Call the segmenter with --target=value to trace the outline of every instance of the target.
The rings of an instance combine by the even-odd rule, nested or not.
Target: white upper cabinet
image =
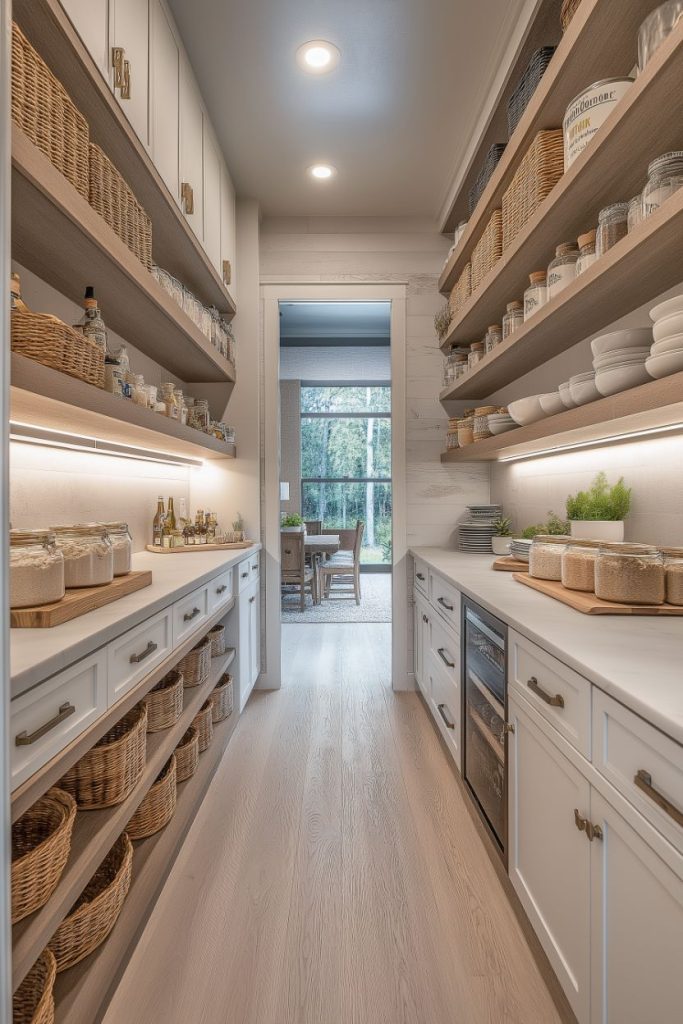
[[[110,0],[62,0],[62,5],[95,62],[105,78],[110,82],[109,27],[109,6]]]
[[[112,83],[115,95],[138,137],[145,147],[149,145],[149,0],[110,0],[110,41],[112,49]],[[114,54],[115,50],[121,51],[121,66],[119,79]]]
[[[200,95],[187,59],[183,56],[180,63],[180,183],[181,209],[199,241],[203,241],[203,115]]]
[[[156,167],[176,202],[180,202],[179,156],[179,65],[180,57],[179,46],[164,6],[160,0],[151,0],[150,15],[150,118],[151,154]]]
[[[206,253],[217,272],[220,274],[221,266],[221,156],[217,141],[205,116],[203,139],[204,205],[204,233],[203,242]]]
[[[221,254],[219,272],[224,282],[234,293],[236,285],[236,225],[235,192],[233,184],[225,164],[221,160],[221,190],[220,203],[221,233]]]

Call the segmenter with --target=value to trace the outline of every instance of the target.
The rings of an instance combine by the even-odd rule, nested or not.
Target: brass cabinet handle
[[[416,578],[419,580],[424,582],[425,581],[425,577],[424,574],[418,572],[417,574],[416,572]]]
[[[142,662],[154,652],[158,649],[158,644],[154,642],[150,641],[144,651],[138,654],[132,654],[129,660],[131,664]]]
[[[513,723],[505,722],[503,726],[503,736],[506,734],[515,734],[515,727]]]
[[[194,206],[193,187],[187,182],[182,182],[181,187],[181,196],[184,206],[184,212],[187,214],[194,214]]]
[[[439,648],[437,652],[442,660],[446,665],[447,667],[451,668],[455,667],[455,662],[449,661],[445,655],[445,648]]]
[[[445,710],[446,706],[444,703],[437,705],[438,710],[446,726],[450,730],[455,730],[455,724],[447,715]]]
[[[554,707],[564,708],[565,704],[562,694],[551,695],[540,686],[536,677],[532,676],[527,682],[527,687],[547,704]]]
[[[194,607],[191,613],[184,613],[184,622],[188,622],[194,619],[198,615],[200,614],[200,608]]]
[[[440,596],[437,600],[439,604],[447,610],[452,611],[454,610],[454,606],[449,604]]]
[[[586,833],[588,840],[592,842],[594,839],[603,840],[603,831],[599,825],[595,825],[587,819],[580,816],[578,809],[574,808],[574,818],[577,829]]]
[[[59,706],[58,712],[54,717],[31,733],[29,735],[25,730],[16,735],[15,740],[16,746],[23,746],[32,744],[56,726],[74,713],[76,709],[74,705],[67,701]]]
[[[667,798],[663,794],[653,787],[651,774],[647,771],[643,769],[639,769],[634,777],[634,782],[637,787],[680,826],[683,826],[683,813]]]
[[[231,282],[231,264],[230,260],[222,260],[222,273],[223,281],[226,286],[229,286]]]
[[[120,47],[112,47],[112,55],[111,57],[114,76],[113,83],[114,88],[122,89],[124,84],[124,48]]]
[[[221,585],[220,587],[216,588],[216,593],[219,595],[223,594],[227,589],[227,585]]]
[[[131,84],[130,63],[128,60],[124,60],[123,65],[123,82],[121,88],[120,95],[122,99],[131,99]]]
[[[580,815],[578,809],[574,808],[574,818],[576,827],[580,831],[586,831],[587,820]]]

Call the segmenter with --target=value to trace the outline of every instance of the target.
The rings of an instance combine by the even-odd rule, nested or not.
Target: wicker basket
[[[11,871],[12,893],[12,924],[16,923],[46,904],[57,885],[69,855],[73,826],[76,813],[76,803],[72,796],[56,788],[52,788],[26,811],[12,826],[12,864]]]
[[[91,143],[89,147],[89,202],[127,247],[150,272],[152,264],[152,227],[150,219],[115,166],[98,146]]]
[[[498,208],[493,213],[482,236],[473,250],[471,263],[472,269],[472,293],[476,292],[486,277],[493,268],[502,255],[502,212]]]
[[[476,442],[487,438],[493,436],[489,428],[488,419],[488,415],[497,412],[498,407],[494,406],[476,407],[474,414],[473,441]]]
[[[89,809],[105,808],[119,804],[130,794],[137,784],[144,769],[146,757],[146,741],[147,711],[144,703],[140,703],[130,711],[105,734],[62,778],[59,785],[73,796],[80,808]]]
[[[53,989],[57,971],[55,958],[50,949],[44,949],[14,994],[13,1003],[12,1024],[54,1024],[55,1012]]]
[[[211,696],[213,702],[212,715],[212,720],[213,724],[217,724],[227,718],[232,714],[234,705],[234,688],[233,677],[228,673],[224,673],[221,677],[217,685],[213,690]]]
[[[523,158],[509,186],[503,195],[502,210],[503,251],[506,251],[516,236],[542,203],[563,175],[564,167],[564,142],[562,129],[540,131]]]
[[[200,685],[208,679],[211,667],[211,637],[207,635],[190,651],[179,662],[177,669],[182,672],[185,687],[195,687]]]
[[[12,119],[36,147],[41,150],[54,165],[84,198],[88,199],[89,183],[89,164],[88,157],[89,131],[87,121],[77,109],[64,88],[29,42],[17,25],[12,23],[12,88],[11,105]]]
[[[478,174],[474,184],[470,189],[468,193],[468,203],[470,216],[472,215],[506,148],[506,143],[495,143],[490,148],[487,153],[484,163]]]
[[[218,624],[210,630],[208,635],[211,641],[211,657],[214,658],[222,655],[226,653],[226,646],[225,637],[226,633],[225,626]]]
[[[132,870],[133,848],[130,837],[124,832],[119,838],[93,876],[79,898],[50,941],[49,948],[55,956],[58,973],[81,961],[97,948],[108,936],[117,920],[130,886]]]
[[[54,316],[14,308],[11,312],[11,349],[25,357],[100,388],[104,388],[104,353],[97,344]]]
[[[165,676],[147,695],[144,700],[147,710],[147,733],[153,733],[168,729],[178,721],[183,709],[183,675],[175,668]]]
[[[175,755],[171,756],[126,827],[127,832],[131,840],[138,840],[146,838],[156,833],[168,824],[175,812],[177,787],[176,764]]]
[[[198,735],[198,748],[200,753],[203,753],[211,744],[213,737],[213,706],[214,702],[212,696],[205,701],[200,710],[193,720],[192,725],[197,731]]]
[[[566,31],[573,17],[580,5],[581,0],[564,0],[560,14],[561,25],[564,33]]]
[[[194,726],[190,726],[175,749],[176,765],[176,779],[177,785],[185,781],[195,774],[199,761],[199,735],[197,730]]]
[[[464,268],[456,284],[452,290],[449,299],[449,305],[454,319],[460,310],[465,304],[472,294],[472,270],[471,263],[467,263]]]
[[[511,138],[525,110],[532,98],[550,62],[555,51],[555,46],[544,46],[535,51],[518,84],[508,99],[507,104],[508,137]]]

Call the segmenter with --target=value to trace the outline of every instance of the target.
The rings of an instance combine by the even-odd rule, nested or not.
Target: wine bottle
[[[168,506],[167,517],[166,517],[169,528],[172,531],[177,529],[175,513],[174,508],[174,500],[171,495],[168,499]]]
[[[162,546],[162,535],[165,516],[164,501],[162,496],[158,496],[158,501],[157,510],[153,520],[153,546]]]

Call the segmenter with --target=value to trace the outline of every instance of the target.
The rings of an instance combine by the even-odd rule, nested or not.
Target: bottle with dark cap
[[[107,333],[105,324],[98,305],[93,286],[87,286],[83,302],[84,310],[84,316],[77,326],[87,338],[97,344],[106,356],[107,350]]]

